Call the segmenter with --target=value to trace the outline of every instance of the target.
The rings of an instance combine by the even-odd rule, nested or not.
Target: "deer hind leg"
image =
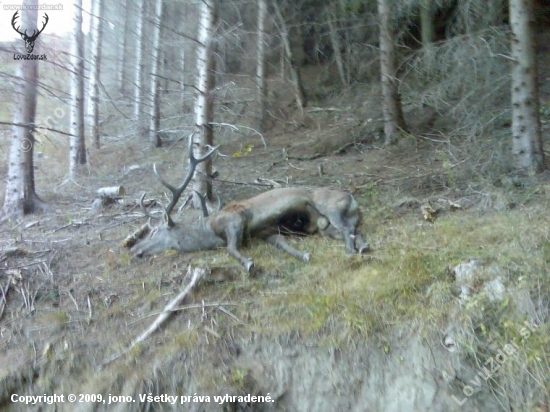
[[[308,204],[305,208],[307,217],[307,223],[305,227],[305,233],[309,234],[313,234],[319,232],[323,232],[330,227],[330,223],[327,217],[323,215],[313,206]]]
[[[309,262],[309,253],[299,251],[290,246],[286,241],[282,235],[277,234],[275,235],[270,235],[265,238],[266,242],[286,252],[296,258],[305,262]]]
[[[254,264],[252,260],[243,256],[237,249],[242,245],[244,226],[244,222],[240,219],[233,223],[229,224],[225,230],[225,234],[227,242],[227,252],[233,257],[240,262],[243,267],[250,273],[254,266]]]

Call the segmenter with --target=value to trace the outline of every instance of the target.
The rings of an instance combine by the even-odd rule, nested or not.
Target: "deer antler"
[[[194,191],[199,198],[201,206],[201,209],[203,214],[203,218],[207,218],[209,215],[209,213],[206,204],[206,194],[204,195],[194,190]]]
[[[191,134],[189,138],[188,151],[189,149],[189,168],[183,182],[178,187],[174,187],[161,177],[156,168],[156,164],[153,165],[153,169],[156,176],[163,186],[164,185],[172,194],[172,199],[166,207],[163,213],[163,218],[168,226],[170,227],[174,226],[174,223],[170,216],[173,209],[177,203],[181,195],[188,185],[192,178],[198,164],[206,160],[217,150],[219,146],[216,146],[210,149],[204,156],[197,158],[193,155],[192,147],[193,141],[193,134]],[[144,194],[140,200],[140,207],[146,216],[152,219],[158,220],[159,216],[155,216],[148,212],[143,204]]]

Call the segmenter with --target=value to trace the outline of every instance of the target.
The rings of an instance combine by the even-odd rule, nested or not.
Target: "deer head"
[[[36,39],[46,26],[49,20],[48,16],[45,12],[45,20],[43,26],[41,30],[33,30],[33,34],[31,36],[27,35],[27,29],[23,32],[19,31],[20,27],[21,26],[15,27],[15,22],[18,16],[18,11],[16,11],[13,16],[11,22],[12,26],[17,33],[21,35],[22,38],[25,42],[25,46],[28,53],[32,53]]]
[[[168,232],[173,231],[176,225],[171,217],[171,213],[176,205],[183,192],[187,187],[191,180],[198,164],[210,158],[219,146],[213,147],[203,156],[199,158],[194,157],[192,149],[193,135],[189,137],[188,151],[189,149],[189,167],[186,175],[180,185],[176,187],[168,183],[158,172],[155,163],[153,167],[154,172],[157,178],[172,194],[172,198],[169,203],[165,206],[161,216],[151,214],[145,207],[143,203],[145,192],[141,197],[139,203],[144,214],[151,220],[163,220],[160,224],[152,230],[151,238],[134,247],[132,251],[138,256],[145,254],[152,254],[169,249],[181,249],[181,245],[176,244],[178,241],[177,236],[167,236],[161,232],[165,231]],[[203,208],[203,214],[207,216],[205,200],[200,194]]]

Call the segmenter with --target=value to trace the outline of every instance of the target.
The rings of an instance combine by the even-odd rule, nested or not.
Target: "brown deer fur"
[[[360,253],[368,248],[357,228],[360,221],[360,212],[357,203],[351,194],[331,189],[279,188],[268,191],[251,198],[231,203],[212,215],[208,216],[189,227],[181,227],[172,221],[170,214],[179,197],[189,182],[197,164],[210,156],[216,148],[200,159],[195,159],[190,149],[190,168],[184,181],[178,188],[171,186],[160,177],[155,169],[155,173],[159,179],[173,194],[173,199],[166,208],[164,214],[164,222],[160,224],[151,236],[132,248],[133,255],[138,257],[156,254],[171,249],[182,252],[214,249],[226,245],[228,253],[240,262],[248,272],[254,265],[252,260],[242,255],[238,249],[242,244],[244,238],[259,238],[306,262],[309,261],[309,254],[295,249],[288,245],[280,233],[280,228],[283,223],[300,221],[301,229],[308,234],[319,232],[330,237],[344,239],[347,253]],[[144,209],[142,196],[140,203],[145,214],[151,218],[157,218]]]

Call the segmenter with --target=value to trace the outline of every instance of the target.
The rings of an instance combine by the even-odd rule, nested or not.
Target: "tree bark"
[[[91,129],[92,140],[96,148],[100,149],[99,118],[99,86],[101,67],[101,57],[103,28],[102,19],[104,4],[103,0],[93,0],[92,4],[91,29],[91,42],[90,87],[89,102],[88,111],[89,125]]]
[[[544,167],[544,157],[542,145],[541,126],[539,110],[539,101],[537,79],[537,70],[533,10],[533,0],[509,0],[510,20],[512,32],[511,47],[513,61],[512,66],[512,126],[513,146],[512,150],[515,166],[519,171],[542,171]]]
[[[162,53],[160,51],[161,27],[163,8],[163,0],[156,0],[153,18],[152,41],[153,43],[151,57],[151,89],[149,95],[149,101],[148,105],[149,113],[149,121],[148,134],[150,143],[154,147],[161,147],[161,142],[159,131],[160,120],[159,117],[160,112],[159,105],[160,98],[159,93],[160,86],[159,71],[161,64]]]
[[[181,56],[180,54],[181,62],[181,74],[180,79],[181,85],[180,89],[181,93],[181,97],[182,107],[183,112],[189,111],[188,110],[189,106],[188,105],[186,93],[186,87],[185,83],[187,78],[185,70],[186,70],[185,51],[185,46],[184,44],[181,48]]]
[[[433,40],[434,30],[433,25],[432,4],[432,0],[422,0],[420,6],[420,14],[421,36],[421,41],[423,49],[428,49],[431,45]]]
[[[396,58],[394,47],[394,34],[391,26],[392,0],[378,0],[379,29],[380,43],[381,80],[383,100],[384,128],[385,136],[385,144],[390,144],[394,142],[396,138],[396,134],[399,129],[406,130],[406,126],[403,115],[402,108],[398,91]]]
[[[82,29],[82,0],[75,0],[74,7],[75,16],[74,19],[74,35],[71,56],[73,71],[71,74],[71,95],[72,99],[71,106],[70,131],[71,136],[70,141],[69,164],[69,179],[74,180],[79,170],[80,166],[86,164],[87,160],[86,156],[85,137],[84,114],[84,40]]]
[[[18,91],[16,100],[13,118],[15,124],[22,124],[26,126],[13,126],[13,138],[11,144],[8,163],[8,173],[4,204],[0,217],[0,221],[12,218],[18,218],[26,214],[43,210],[47,207],[39,198],[35,191],[33,155],[35,140],[33,135],[36,112],[38,74],[39,60],[20,60],[16,63],[16,84],[14,89]],[[37,22],[38,10],[25,7],[20,13],[21,17],[21,27],[35,27]],[[36,4],[35,0],[24,0],[22,5],[27,6]],[[39,53],[40,42],[36,41],[33,53]]]
[[[128,47],[128,39],[132,36],[128,33],[128,29],[130,26],[130,20],[132,16],[130,5],[130,0],[128,0],[121,3],[121,9],[122,17],[124,21],[123,31],[124,35],[120,35],[118,39],[119,43],[118,45],[119,49],[117,55],[117,81],[119,92],[123,97],[126,93],[125,80],[126,69],[127,63],[126,54],[126,50]]]
[[[331,13],[327,13],[327,23],[329,27],[329,31],[331,44],[334,52],[334,56],[338,71],[341,82],[343,86],[347,86],[344,62],[342,57],[341,48],[339,37],[333,22],[335,20],[335,16]]]
[[[303,114],[303,110],[307,103],[299,72],[293,55],[288,34],[288,30],[284,18],[276,1],[272,2],[279,25],[280,32],[283,45],[285,64],[288,64],[290,71],[291,80],[294,90],[296,103],[302,115]]]
[[[193,152],[195,157],[203,157],[207,152],[207,146],[213,146],[213,132],[211,124],[213,117],[213,100],[211,94],[214,84],[213,66],[214,62],[213,55],[214,25],[216,13],[214,0],[202,0],[199,26],[197,52],[197,73],[196,88],[197,92],[194,111],[196,129],[193,141]],[[212,171],[212,160],[208,159],[197,166],[193,183],[193,191],[206,195],[207,201],[212,201],[212,186],[210,178]],[[193,208],[201,208],[200,196],[194,193],[193,198]]]
[[[134,119],[136,123],[138,133],[143,132],[142,118],[144,94],[144,86],[145,58],[144,54],[145,42],[145,30],[147,14],[147,10],[146,8],[147,2],[144,0],[138,0],[136,4],[138,9],[136,23],[136,67],[134,81]]]
[[[258,36],[257,43],[256,81],[257,87],[257,98],[259,107],[258,126],[259,131],[263,133],[265,126],[265,115],[267,107],[267,86],[266,79],[265,56],[265,22],[267,11],[267,7],[266,0],[258,0],[258,12],[257,35]]]

